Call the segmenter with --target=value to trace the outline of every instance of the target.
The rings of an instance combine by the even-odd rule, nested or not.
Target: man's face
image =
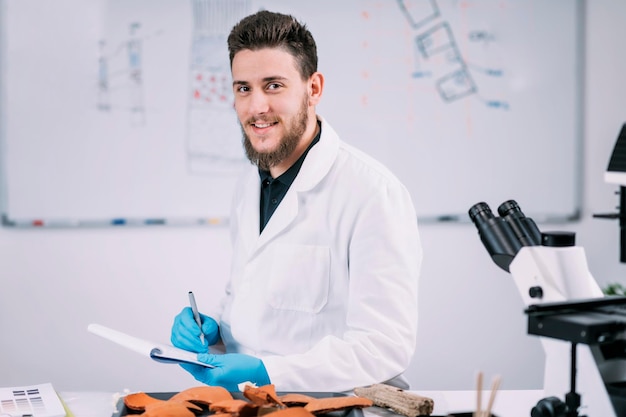
[[[299,143],[314,112],[309,100],[307,82],[301,78],[292,55],[282,49],[266,48],[257,51],[243,50],[235,55],[232,64],[233,85],[235,100],[235,108],[244,134],[244,144],[248,158],[262,169],[266,170],[278,164],[292,154]]]

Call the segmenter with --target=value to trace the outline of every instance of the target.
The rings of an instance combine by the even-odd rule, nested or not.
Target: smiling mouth
[[[266,128],[271,126],[277,123],[253,123],[252,125],[257,128]]]
[[[248,119],[247,124],[253,128],[260,129],[268,128],[279,123],[279,120],[276,118],[270,118],[266,116],[267,117],[252,117]]]

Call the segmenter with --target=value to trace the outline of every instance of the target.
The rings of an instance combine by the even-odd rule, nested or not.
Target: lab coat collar
[[[320,116],[318,118],[322,124],[320,141],[309,152],[304,162],[299,174],[294,181],[291,188],[298,192],[311,190],[314,187],[325,177],[336,159],[339,147],[339,137],[332,127]]]
[[[246,247],[251,249],[250,256],[274,238],[292,223],[297,216],[300,202],[299,193],[308,191],[315,187],[328,173],[337,157],[340,141],[338,135],[324,119],[318,115],[318,119],[322,122],[322,130],[320,140],[308,153],[298,174],[285,196],[261,234],[259,234],[259,211],[260,187],[258,183],[258,174],[250,175],[246,184],[246,190],[255,190],[251,192],[246,192],[240,205],[236,210],[241,228],[242,236],[247,242]]]

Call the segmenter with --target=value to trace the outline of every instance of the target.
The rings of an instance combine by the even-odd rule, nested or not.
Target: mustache
[[[268,116],[264,116],[262,117],[251,117],[245,121],[245,125],[249,125],[257,123],[276,123],[280,122],[280,118],[276,117]]]

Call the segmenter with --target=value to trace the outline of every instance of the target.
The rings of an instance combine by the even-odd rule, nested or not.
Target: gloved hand
[[[202,326],[203,327],[199,328],[194,318],[190,307],[185,307],[175,318],[172,328],[171,335],[171,341],[174,346],[186,350],[199,353],[208,351],[208,347],[215,344],[219,339],[219,327],[216,321],[207,315],[200,314]],[[204,345],[200,338],[200,332],[204,333],[205,339]]]
[[[270,380],[264,365],[260,359],[248,355],[240,354],[219,354],[199,353],[197,359],[200,361],[215,366],[211,368],[181,362],[181,366],[193,375],[195,379],[208,385],[217,386],[221,386],[232,392],[239,392],[238,384],[249,381],[259,386],[270,384]]]

